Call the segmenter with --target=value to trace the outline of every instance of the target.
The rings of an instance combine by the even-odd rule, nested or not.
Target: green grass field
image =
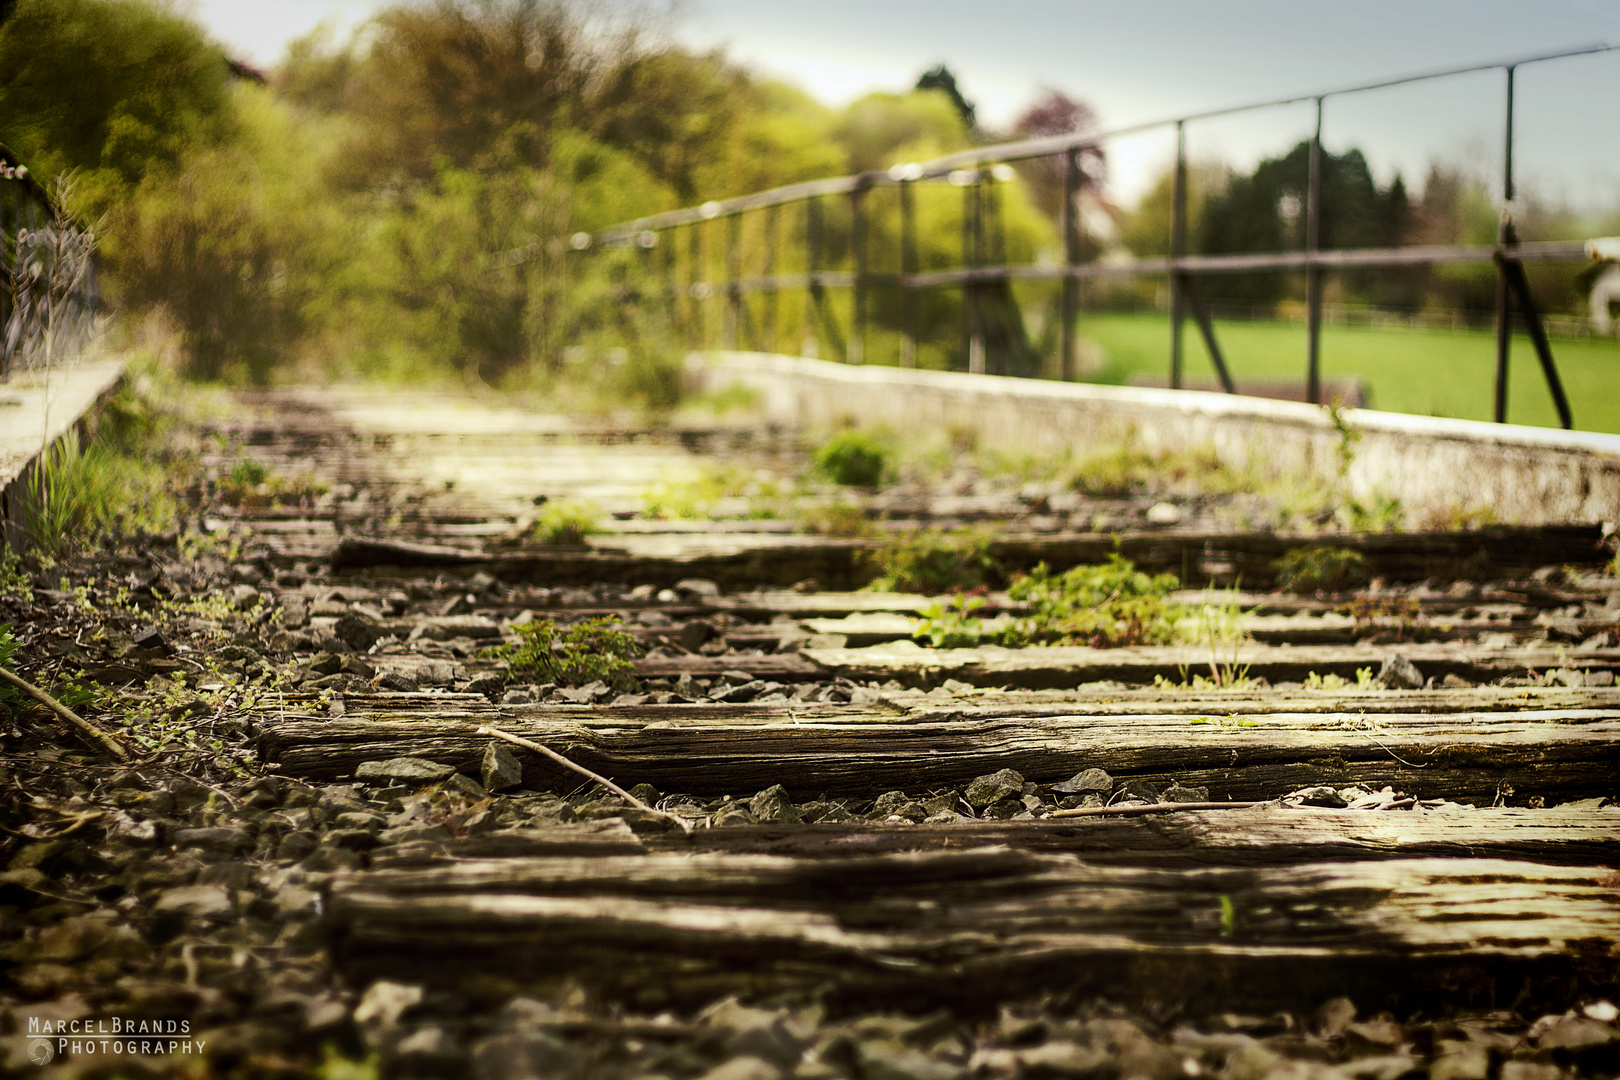
[[[1322,337],[1323,378],[1359,376],[1369,391],[1370,407],[1397,412],[1485,420],[1493,418],[1494,334],[1488,330],[1438,330],[1326,325]],[[1620,433],[1620,340],[1553,338],[1552,349],[1578,429]],[[1169,317],[1156,313],[1087,313],[1081,315],[1079,334],[1102,348],[1108,360],[1096,381],[1123,382],[1136,373],[1163,378],[1168,374]],[[1279,322],[1216,322],[1216,335],[1236,382],[1252,377],[1305,379],[1305,327]],[[1517,334],[1512,342],[1508,420],[1513,423],[1557,427],[1557,415],[1528,336]],[[1185,373],[1190,380],[1214,378],[1214,370],[1195,323],[1187,321],[1184,332]]]

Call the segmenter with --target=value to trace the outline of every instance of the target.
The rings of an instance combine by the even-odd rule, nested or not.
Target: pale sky
[[[1093,105],[1105,129],[1217,107],[1310,93],[1352,83],[1604,42],[1620,44],[1620,3],[1610,0],[1171,0],[1129,3],[1078,0],[743,0],[678,0],[670,21],[674,37],[693,48],[724,47],[732,58],[798,85],[829,104],[841,105],[871,90],[905,90],[926,67],[947,63],[988,127],[1006,126],[1047,85]],[[1615,103],[1620,100],[1620,52],[1524,67],[1517,75],[1516,160],[1520,182],[1546,197],[1604,206],[1620,204],[1620,139],[1616,139]],[[1415,186],[1432,158],[1469,162],[1496,177],[1501,159],[1503,76],[1492,72],[1327,101],[1324,140],[1331,151],[1359,145],[1385,180],[1398,168]],[[192,0],[188,7],[216,38],[252,62],[273,67],[290,41],[325,19],[349,28],[386,5],[372,0]],[[1309,133],[1313,111],[1304,104],[1190,126],[1190,152],[1242,165],[1285,150]],[[1170,159],[1168,133],[1117,141],[1108,148],[1115,197],[1128,204]]]

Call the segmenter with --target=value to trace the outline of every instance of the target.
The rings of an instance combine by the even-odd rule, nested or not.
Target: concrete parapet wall
[[[740,382],[756,389],[770,418],[807,426],[886,425],[898,431],[973,432],[986,444],[1038,452],[1105,453],[1130,440],[1150,453],[1213,452],[1224,465],[1267,479],[1312,476],[1334,480],[1348,452],[1347,493],[1363,500],[1377,494],[1396,498],[1418,519],[1489,511],[1501,522],[1523,524],[1620,522],[1620,436],[1351,409],[1338,411],[1299,403],[1203,392],[1070,383],[874,366],[858,366],[761,353],[723,352],[692,355],[688,371],[701,388],[712,392]]]
[[[90,419],[99,406],[117,390],[126,375],[123,360],[106,360],[79,364],[46,373],[19,374],[0,384],[0,541],[20,550],[30,544],[25,532],[29,478],[39,464],[43,451]]]

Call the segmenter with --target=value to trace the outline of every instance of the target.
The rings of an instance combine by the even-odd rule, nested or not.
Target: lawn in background
[[[1359,377],[1369,390],[1369,407],[1396,412],[1484,420],[1493,419],[1494,331],[1325,325],[1322,334],[1322,377]],[[1620,340],[1553,338],[1552,350],[1578,429],[1620,433]],[[1169,317],[1152,313],[1082,313],[1079,326],[1081,336],[1101,347],[1107,361],[1094,380],[1121,383],[1136,373],[1164,379],[1168,372]],[[1216,321],[1216,336],[1234,378],[1240,385],[1245,377],[1304,379],[1306,335],[1302,323]],[[1522,332],[1514,335],[1510,364],[1509,423],[1557,427],[1557,416],[1531,342]],[[1185,373],[1190,380],[1214,378],[1214,370],[1195,323],[1189,319],[1184,328]]]

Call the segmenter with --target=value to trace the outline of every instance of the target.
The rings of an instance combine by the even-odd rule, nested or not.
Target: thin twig
[[[476,734],[495,737],[540,754],[565,767],[587,778],[627,801],[634,807],[659,817],[674,821],[685,833],[690,834],[693,828],[692,824],[678,815],[657,809],[632,795],[611,780],[572,761],[561,754],[541,744],[484,724],[476,730]]]
[[[86,736],[100,745],[119,761],[126,763],[129,759],[129,753],[113,735],[82,717],[56,700],[44,691],[7,670],[0,668],[0,679],[27,694],[75,727]]]
[[[1143,804],[1065,809],[1054,811],[1048,814],[1047,818],[1065,818],[1115,816],[1137,816],[1189,810],[1214,810],[1252,808],[1270,804],[1273,800],[1239,802],[1198,802]]]

